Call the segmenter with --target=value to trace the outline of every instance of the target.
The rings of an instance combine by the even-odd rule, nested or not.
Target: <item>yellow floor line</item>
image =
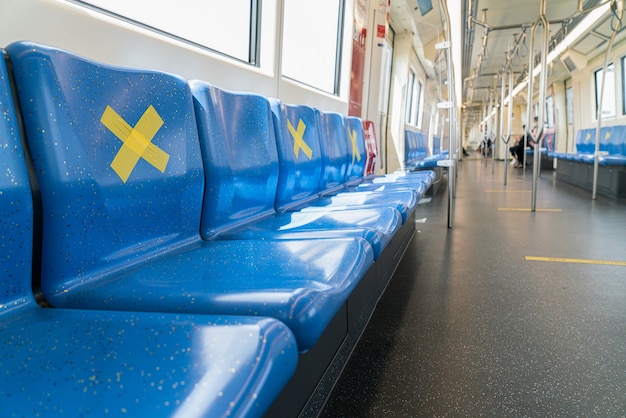
[[[626,262],[621,261],[601,260],[579,259],[568,258],[546,257],[541,257],[527,256],[524,258],[528,261],[541,261],[550,262],[571,263],[586,264],[603,265],[622,266],[626,266]]]
[[[518,211],[529,212],[532,210],[529,208],[498,208],[499,211]],[[539,212],[562,212],[562,209],[539,208],[538,208],[534,211]]]
[[[489,193],[531,193],[531,190],[507,190],[491,189],[487,189],[489,190],[484,190],[484,192]]]

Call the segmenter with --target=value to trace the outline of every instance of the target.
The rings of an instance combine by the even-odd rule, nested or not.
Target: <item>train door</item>
[[[390,91],[391,85],[393,53],[394,32],[390,29],[387,34],[386,42],[382,45],[381,74],[379,92],[379,99],[378,108],[380,119],[378,122],[380,127],[379,138],[379,142],[378,146],[381,154],[381,158],[379,158],[379,164],[377,168],[384,172],[387,168],[387,163],[388,149],[387,144],[389,128],[389,103],[391,96]]]

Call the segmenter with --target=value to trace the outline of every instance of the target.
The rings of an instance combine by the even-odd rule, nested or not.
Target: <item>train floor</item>
[[[530,212],[532,196],[532,169],[524,170],[508,167],[508,184],[504,186],[504,161],[485,166],[482,161],[469,158],[460,162],[453,228],[447,229],[447,188],[442,186],[432,201],[419,204],[416,219],[417,232],[320,417],[497,417],[626,416],[626,201],[601,197],[592,201],[590,192],[556,181],[552,172],[543,171],[537,183],[536,211]]]

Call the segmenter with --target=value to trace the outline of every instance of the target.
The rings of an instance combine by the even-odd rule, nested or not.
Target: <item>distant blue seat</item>
[[[204,241],[199,235],[205,186],[205,175],[191,91],[187,83],[178,77],[160,72],[125,69],[97,63],[60,50],[27,43],[16,43],[7,47],[16,75],[28,139],[40,185],[43,205],[44,245],[42,256],[42,290],[48,301],[57,307],[273,317],[285,323],[294,334],[301,353],[313,346],[373,262],[372,249],[364,239]],[[207,184],[206,194],[219,193]],[[230,200],[218,200],[216,204],[230,204]]]
[[[555,152],[551,155],[558,159],[556,178],[562,181],[615,198],[626,198],[626,155],[624,148],[626,127],[622,125],[615,126],[604,126],[600,129],[599,140],[599,151],[597,156],[599,169],[596,177],[593,169],[596,159],[596,137],[597,127],[578,130],[576,138],[576,152],[570,153]]]
[[[405,147],[404,170],[413,171],[427,169],[434,169],[438,167],[437,161],[448,159],[448,152],[440,150],[440,138],[433,138],[433,152],[430,151],[426,134],[422,132],[407,128],[405,131]]]
[[[255,94],[239,92],[229,92],[200,81],[191,81],[206,173],[206,189],[201,226],[201,233],[205,239],[305,239],[347,237],[364,238],[369,242],[376,257],[392,238],[401,221],[399,214],[392,207],[370,209],[363,206],[347,211],[340,207],[330,208],[318,213],[306,213],[298,211],[284,211],[278,214],[275,207],[279,177],[279,163],[275,130],[270,103],[267,98]],[[313,202],[318,196],[313,193],[307,202]],[[312,183],[317,191],[318,182]]]
[[[318,193],[322,198],[311,201],[306,207],[301,209],[302,211],[323,210],[330,208],[348,209],[358,207],[374,208],[379,207],[391,207],[401,212],[403,224],[415,208],[419,197],[416,191],[406,188],[394,190],[389,189],[384,192],[370,190],[347,188],[348,184],[354,184],[354,162],[361,157],[356,144],[358,140],[355,133],[349,132],[354,137],[348,140],[348,130],[342,115],[334,112],[325,112],[317,111],[317,127],[308,127],[319,132],[318,139],[320,143],[321,161],[323,169],[320,176],[320,182]]]
[[[31,272],[39,253],[33,254],[34,243],[41,240],[39,226],[35,227],[33,199],[5,64],[3,59],[0,63],[0,135],[4,146],[0,147],[0,159],[3,169],[0,179],[0,334],[0,416],[139,416],[164,417],[176,414],[183,416],[262,416],[295,371],[297,360],[297,347],[293,335],[285,325],[274,319],[262,318],[177,314],[139,313],[41,308],[32,295]],[[11,50],[15,53],[22,48],[14,46]],[[44,125],[37,125],[33,129],[45,129]],[[79,204],[89,204],[82,199]]]
[[[386,192],[390,190],[412,190],[417,194],[418,199],[424,195],[434,179],[434,172],[427,170],[412,172],[402,172],[381,176],[366,173],[366,159],[362,159],[352,158],[353,162],[349,169],[349,175],[346,182],[348,186],[355,190],[361,191],[365,190],[369,191]],[[367,154],[363,124],[360,118],[353,117],[346,117],[346,125],[349,135],[354,138],[356,145],[356,150],[362,155]]]
[[[277,135],[280,170],[276,206],[279,211],[298,210],[315,205],[344,205],[360,196],[359,205],[390,205],[405,213],[414,207],[416,196],[402,192],[395,195],[391,193],[386,196],[380,194],[362,193],[358,195],[350,195],[342,193],[350,182],[348,162],[351,159],[343,116],[330,112],[322,112],[303,105],[282,104],[276,101],[272,105]],[[301,133],[293,129],[294,123],[301,127]],[[311,152],[299,152],[300,145]],[[319,199],[331,195],[331,199]]]
[[[626,166],[626,151],[624,148],[625,140],[624,135],[626,127],[621,125],[616,126],[605,126],[601,128],[600,135],[599,148],[600,154],[598,159],[600,166]],[[554,157],[564,161],[582,162],[593,165],[595,160],[596,134],[597,127],[578,130],[576,141],[576,152],[572,153],[563,153],[559,152],[551,153]]]

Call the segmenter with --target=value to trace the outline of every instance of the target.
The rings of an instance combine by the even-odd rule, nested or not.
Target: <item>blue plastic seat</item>
[[[5,145],[0,150],[3,173],[0,177],[0,322],[0,416],[140,416],[163,417],[176,415],[200,417],[231,416],[262,416],[295,371],[297,360],[297,348],[294,336],[285,325],[273,319],[265,318],[118,312],[41,308],[32,295],[31,273],[37,253],[33,254],[33,235],[40,241],[39,228],[35,227],[32,195],[4,60],[0,64],[0,137]]]
[[[56,307],[274,317],[287,324],[296,338],[299,352],[306,351],[314,344],[373,263],[372,249],[364,239],[256,241],[203,241],[199,234],[204,193],[204,171],[191,91],[187,83],[179,77],[155,71],[131,70],[100,64],[57,49],[26,43],[15,43],[7,47],[16,75],[32,157],[40,185],[43,208],[42,290],[49,302]]]
[[[353,190],[362,191],[372,191],[385,192],[391,190],[412,190],[417,193],[418,197],[422,197],[433,182],[435,178],[435,174],[432,170],[427,170],[412,172],[403,171],[380,176],[366,173],[367,160],[362,160],[363,162],[356,161],[348,171],[348,177],[346,182]],[[363,124],[359,118],[353,117],[346,117],[346,126],[351,135],[355,136],[358,149],[363,154],[367,153]]]
[[[323,112],[317,111],[317,126],[308,127],[319,132],[317,137],[320,142],[322,169],[318,194],[325,197],[311,201],[303,211],[317,211],[332,208],[347,209],[357,207],[393,207],[402,214],[403,224],[414,209],[419,197],[415,191],[406,188],[402,189],[381,191],[348,189],[346,185],[354,183],[354,165],[360,158],[360,153],[356,144],[358,140],[354,131],[349,133],[342,114],[331,112]],[[353,137],[348,139],[348,133]]]
[[[273,117],[268,99],[259,95],[242,92],[229,92],[201,81],[192,81],[191,84],[198,123],[206,176],[206,189],[201,226],[202,236],[206,239],[306,239],[347,237],[364,238],[371,244],[376,258],[391,239],[401,224],[400,214],[393,207],[373,208],[362,206],[349,211],[330,208],[318,213],[308,213],[297,211],[276,212],[275,205],[279,175],[279,164]]]

